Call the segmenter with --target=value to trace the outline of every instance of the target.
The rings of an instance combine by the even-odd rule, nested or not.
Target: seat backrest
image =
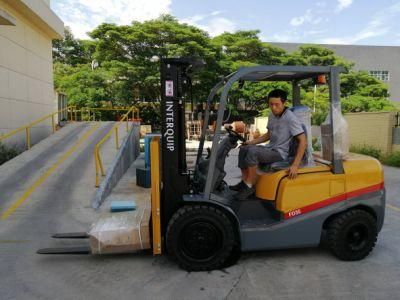
[[[299,143],[296,137],[292,137],[292,138],[289,145],[288,160],[291,163],[294,159],[296,155],[297,151],[298,146],[299,148]],[[311,152],[312,154],[312,150],[311,148],[310,150],[308,146],[304,152],[303,158],[301,160],[301,164],[303,165],[307,165],[312,162],[313,162]],[[308,141],[308,134],[306,126],[303,124],[301,124],[301,127],[303,127],[304,133],[306,137]],[[311,156],[311,160],[310,162],[310,158]]]
[[[294,106],[289,109],[296,115],[296,117],[301,121],[302,127],[307,139],[307,147],[302,160],[302,164],[306,166],[309,165],[314,165],[314,161],[312,155],[313,150],[312,145],[311,121],[311,111],[309,107],[302,105],[297,105],[299,106]],[[293,138],[290,144],[289,149],[288,157],[294,159],[297,151],[298,143],[297,139]]]
[[[301,162],[301,167],[314,166],[315,164],[312,154],[313,151],[311,139],[312,139],[311,128],[311,111],[307,106],[301,105],[299,106],[294,106],[289,109],[297,116],[301,123],[302,127],[307,139],[307,146]],[[267,172],[285,169],[289,168],[295,157],[297,152],[298,146],[298,142],[297,138],[293,137],[290,142],[289,147],[287,160],[278,162],[275,162],[271,164],[260,164],[260,172]]]

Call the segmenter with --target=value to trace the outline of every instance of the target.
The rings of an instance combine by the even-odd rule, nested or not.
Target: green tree
[[[218,72],[215,72],[218,67],[215,58],[217,54],[209,41],[209,37],[207,33],[193,26],[185,24],[181,24],[173,17],[169,15],[164,15],[157,19],[144,22],[133,22],[132,25],[124,26],[118,26],[114,24],[102,24],[89,34],[97,43],[94,56],[99,62],[100,66],[107,61],[114,60],[134,66],[135,72],[131,73],[132,85],[129,90],[136,92],[137,100],[155,100],[160,98],[159,89],[160,85],[159,72],[159,60],[168,57],[196,57],[204,59],[207,64],[207,69],[202,71],[195,75],[194,82],[194,86],[198,85],[196,91],[198,97],[204,99],[210,83],[215,82],[218,77]]]
[[[85,64],[91,61],[91,58],[89,48],[90,42],[75,39],[71,31],[68,27],[65,27],[64,32],[64,38],[61,40],[53,40],[53,61],[73,66],[80,64]]]
[[[386,84],[365,72],[366,71],[358,71],[356,72],[352,71],[348,73],[341,76],[341,92],[344,97],[356,94],[367,96],[386,98],[389,98],[388,88]]]
[[[193,74],[193,97],[197,103],[206,101],[210,89],[220,78],[244,66],[263,65],[339,65],[345,67],[345,73],[341,75],[341,93],[344,111],[363,111],[391,109],[392,105],[387,100],[388,90],[386,85],[364,72],[352,72],[353,64],[338,56],[331,50],[317,45],[303,45],[299,50],[289,54],[284,50],[261,41],[258,30],[239,31],[232,33],[224,33],[211,39],[205,31],[190,25],[179,23],[177,19],[169,15],[165,15],[156,19],[144,22],[133,22],[129,25],[101,24],[89,34],[92,40],[76,40],[67,28],[64,40],[54,42],[54,51],[55,87],[67,94],[71,103],[84,106],[100,106],[105,104],[118,105],[128,105],[145,100],[160,100],[160,83],[159,60],[168,57],[197,57],[207,62],[204,68]],[[269,82],[255,83],[247,82],[244,86],[234,85],[229,96],[230,102],[229,107],[234,111],[241,108],[266,112],[267,106],[266,96],[272,88],[281,88],[291,93],[291,84],[283,82],[277,83]],[[301,93],[303,101],[315,110],[313,119],[317,123],[328,113],[328,93],[327,86],[320,86],[314,95],[314,83],[306,80],[302,87]]]
[[[292,65],[294,61],[294,63],[298,65],[326,66],[332,65],[339,66],[343,66],[347,72],[353,67],[354,63],[346,61],[345,59],[339,56],[335,55],[334,51],[325,47],[320,46],[316,45],[304,45],[300,46],[298,51],[296,51],[290,55],[289,59],[291,63],[286,63]]]
[[[213,38],[211,42],[218,49],[222,52],[217,61],[223,71],[222,76],[236,71],[241,67],[260,65],[272,65],[283,64],[287,59],[286,51],[282,49],[263,42],[258,38],[259,30],[251,30],[249,31],[238,31],[234,33],[224,33]],[[266,99],[267,94],[271,89],[279,87],[289,90],[286,83],[272,83],[268,82],[256,83],[246,82],[240,89],[238,84],[233,85],[230,95],[230,107],[234,110],[238,108],[242,108],[248,110],[257,110],[262,113],[268,106]]]

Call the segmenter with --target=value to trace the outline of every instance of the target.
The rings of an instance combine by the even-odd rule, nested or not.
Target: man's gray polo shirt
[[[285,161],[288,157],[288,154],[290,142],[292,138],[304,132],[301,122],[299,120],[292,111],[285,107],[285,110],[281,116],[276,116],[272,113],[269,114],[267,128],[270,135],[270,142],[266,146],[271,149],[276,150],[282,157]]]

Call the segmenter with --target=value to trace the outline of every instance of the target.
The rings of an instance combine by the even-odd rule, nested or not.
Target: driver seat
[[[268,164],[259,164],[259,173],[265,173],[288,169],[294,160],[295,156],[297,152],[298,144],[297,139],[293,137],[290,142],[289,149],[288,158],[285,160]],[[313,166],[314,164],[311,153],[312,153],[313,149],[309,147],[307,147],[303,156],[300,166],[301,167]],[[303,123],[302,126],[303,130],[307,139],[308,137],[306,126]]]

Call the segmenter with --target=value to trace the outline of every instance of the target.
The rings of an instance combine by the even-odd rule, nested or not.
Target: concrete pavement
[[[83,151],[58,171],[59,175],[49,179],[47,184],[5,221],[0,221],[0,299],[398,299],[400,294],[400,212],[394,208],[400,207],[400,169],[385,167],[388,202],[393,208],[388,207],[384,226],[375,249],[365,260],[357,262],[341,262],[323,248],[283,250],[244,254],[237,264],[224,270],[208,272],[190,273],[182,270],[165,256],[155,257],[147,253],[127,255],[87,256],[40,256],[35,253],[38,248],[56,245],[75,245],[78,241],[51,241],[49,237],[53,232],[84,231],[98,215],[90,207],[90,199],[94,194],[87,165],[92,164],[89,154],[95,140],[87,145],[88,152]],[[237,154],[233,153],[227,160],[230,182],[235,182],[240,174],[236,166]],[[134,179],[134,170],[130,169],[126,175]],[[82,166],[86,171],[70,173]]]

